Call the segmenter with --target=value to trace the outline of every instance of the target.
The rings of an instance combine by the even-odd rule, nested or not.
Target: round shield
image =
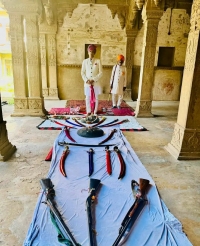
[[[95,138],[100,137],[104,135],[104,131],[101,129],[97,127],[84,127],[80,129],[77,132],[78,135],[82,137],[89,138]]]

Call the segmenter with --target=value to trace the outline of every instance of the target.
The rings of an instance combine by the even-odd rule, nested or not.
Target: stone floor
[[[13,111],[13,105],[5,105],[2,107],[4,120],[7,121],[8,138],[10,142],[18,148],[15,154],[6,162],[0,162],[0,245],[5,246],[21,246],[24,240],[30,224],[40,190],[39,180],[47,175],[49,168],[49,162],[45,162],[44,159],[52,146],[55,139],[60,131],[40,131],[35,127],[43,120],[39,117],[9,117]],[[175,159],[168,153],[164,147],[171,141],[174,125],[177,116],[178,106],[178,102],[153,102],[152,113],[157,117],[151,118],[137,118],[139,123],[148,129],[148,131],[138,132],[124,132],[124,134],[138,156],[154,180],[158,188],[160,195],[170,210],[182,223],[184,231],[193,245],[200,246],[200,160],[183,161],[179,161]],[[66,100],[61,101],[45,101],[45,106],[48,111],[53,107],[64,107]],[[135,108],[135,102],[127,102],[134,108]]]

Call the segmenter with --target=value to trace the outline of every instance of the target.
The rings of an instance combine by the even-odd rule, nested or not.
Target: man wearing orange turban
[[[126,77],[126,69],[123,65],[125,59],[123,55],[118,55],[117,58],[117,64],[114,66],[113,67],[110,82],[110,93],[112,93],[112,100],[113,108],[119,108],[119,110],[123,99],[123,94],[126,89],[127,78]],[[117,99],[118,96],[118,101]]]
[[[92,44],[91,43],[88,47],[88,52],[89,58],[83,60],[82,64],[81,73],[82,78],[84,82],[84,91],[86,98],[85,97],[86,103],[86,112],[88,116],[92,113],[96,115],[97,114],[98,106],[98,95],[101,94],[101,87],[99,83],[99,79],[101,78],[103,73],[102,66],[100,59],[93,58],[96,52],[96,46]]]

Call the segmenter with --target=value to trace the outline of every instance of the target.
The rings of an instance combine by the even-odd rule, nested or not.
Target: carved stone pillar
[[[59,99],[58,96],[57,79],[57,74],[56,57],[56,43],[55,34],[49,34],[47,35],[48,45],[48,67],[49,85],[49,95],[48,99]]]
[[[39,37],[40,48],[41,64],[42,81],[42,93],[45,99],[48,98],[48,88],[47,71],[47,66],[46,49],[46,35],[44,34],[40,34]]]
[[[152,91],[154,71],[154,65],[156,49],[157,37],[158,25],[161,15],[162,17],[163,11],[157,10],[152,10],[144,11],[143,9],[144,31],[143,45],[142,54],[140,74],[139,85],[137,104],[136,107],[136,117],[152,117],[151,111],[152,101]]]
[[[19,14],[14,13],[10,13],[9,15],[10,21],[10,28],[11,44],[12,56],[13,70],[14,86],[15,90],[14,103],[14,109],[13,116],[17,116],[24,115],[28,107],[27,94],[26,74],[25,63],[24,47],[23,21],[23,17]]]
[[[34,14],[27,14],[29,15],[25,15],[25,27],[26,35],[27,43],[26,41],[27,57],[27,75],[28,79],[29,91],[28,106],[29,110],[28,114],[31,115],[36,116],[40,116],[45,114],[44,103],[44,99],[42,95],[41,71],[40,61],[39,48],[38,24],[37,20],[37,16]]]
[[[1,92],[0,95],[0,161],[5,161],[9,159],[16,150],[16,146],[14,146],[10,143],[8,139],[6,125],[6,121],[3,121],[2,109],[1,102]]]
[[[177,122],[175,125],[174,131],[171,142],[166,147],[167,151],[171,154],[176,158],[180,160],[189,159],[200,159],[200,115],[199,111],[200,107],[200,67],[200,22],[198,9],[200,8],[200,4],[198,0],[194,0],[192,8],[191,21],[191,28],[188,39],[184,72],[183,76],[181,94],[178,115]]]
[[[125,57],[126,63],[127,81],[127,88],[124,94],[124,99],[132,100],[131,99],[131,87],[132,75],[133,57],[134,44],[136,35],[137,35],[137,31],[133,32],[134,31],[127,31],[127,38],[126,49],[126,53]]]
[[[125,60],[127,75],[127,87],[125,92],[124,93],[124,98],[130,100],[132,100],[131,95],[131,91],[132,91],[131,87],[132,87],[131,83],[132,79],[132,73],[133,61],[134,47],[135,39],[137,35],[138,31],[138,10],[134,0],[130,0],[129,5],[126,21],[126,35],[127,39],[126,44],[126,49]]]
[[[42,74],[42,87],[43,95],[45,99],[49,99],[58,100],[58,94],[57,77],[56,54],[56,44],[57,22],[57,2],[52,0],[47,1],[43,1],[43,3],[42,7],[44,10],[43,20],[42,18],[39,25],[40,41],[41,64]],[[62,10],[64,9],[63,7]]]

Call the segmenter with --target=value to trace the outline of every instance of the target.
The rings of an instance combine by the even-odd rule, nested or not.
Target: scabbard
[[[104,118],[97,123],[92,126],[93,127],[95,127],[103,123],[106,119],[106,117],[102,117]]]
[[[108,174],[111,175],[112,173],[112,168],[111,164],[110,151],[108,145],[106,148],[105,146],[106,156],[106,169]]]
[[[115,129],[113,129],[108,137],[99,143],[99,145],[100,145],[110,140],[114,134],[114,133],[118,131]]]
[[[59,125],[71,128],[75,128],[67,125],[66,125],[54,120],[51,120],[51,122],[53,122]]]
[[[83,127],[85,127],[87,126],[81,123],[75,118],[72,119],[78,124]]]
[[[118,179],[122,179],[125,175],[126,168],[125,163],[120,151],[116,145],[114,148],[115,153],[116,152],[117,153],[120,164],[120,173],[118,177]]]
[[[111,124],[108,124],[101,126],[98,127],[108,127],[117,125],[128,122],[130,121],[128,119],[124,119],[126,120],[123,120],[119,122]]]
[[[94,151],[91,147],[88,152],[89,158],[89,178],[91,176],[94,170],[94,168],[93,157]]]
[[[68,138],[69,139],[73,142],[76,143],[76,141],[72,138],[70,134],[69,127],[65,127],[64,129],[65,133]]]
[[[63,141],[65,142],[58,142],[58,145],[63,146],[69,146],[67,145],[74,146],[89,147],[103,147],[110,146],[114,146],[115,144],[100,145],[98,144],[99,145],[92,144],[86,145],[88,144],[82,144],[74,143],[70,143]]]
[[[45,159],[45,161],[51,161],[53,152],[53,147],[52,147],[49,152]]]
[[[99,127],[103,127],[117,122],[119,120],[117,119],[114,120],[110,122],[99,126]]]
[[[76,124],[66,119],[65,121],[70,124],[74,126],[81,127],[83,127],[79,124]]]
[[[67,155],[68,157],[69,152],[69,148],[67,145],[65,150],[64,150],[59,163],[59,166],[61,174],[65,177],[67,176],[65,170],[65,162]]]

